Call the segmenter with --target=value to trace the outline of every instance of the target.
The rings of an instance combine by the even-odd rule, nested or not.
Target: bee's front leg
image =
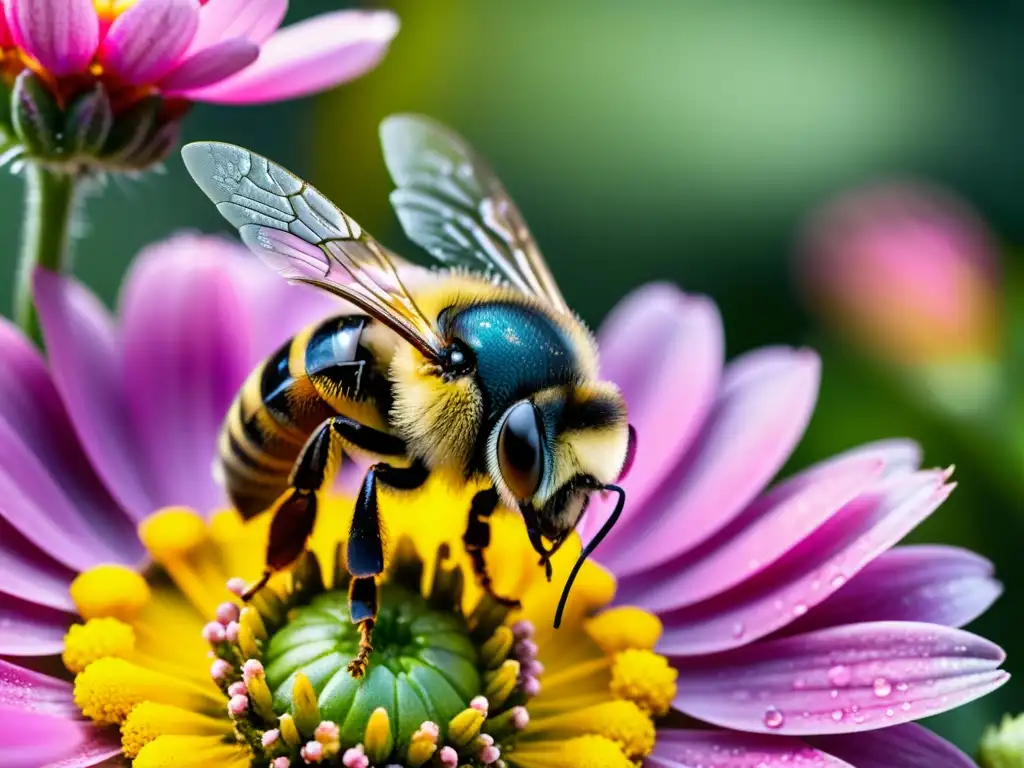
[[[488,572],[483,550],[490,545],[491,532],[489,520],[499,501],[497,492],[492,488],[477,492],[472,500],[466,529],[463,536],[464,546],[471,560],[476,578],[481,588],[493,599],[500,604],[516,608],[520,607],[520,601],[500,596],[494,592],[491,578]]]
[[[348,670],[353,677],[360,677],[365,673],[372,647],[372,632],[377,616],[378,606],[376,577],[384,571],[384,548],[378,504],[378,492],[381,485],[401,490],[412,490],[421,486],[427,479],[429,472],[421,462],[415,462],[407,468],[397,468],[385,463],[374,464],[367,472],[359,494],[350,528],[347,550],[347,567],[353,578],[350,583],[349,596],[350,617],[359,627],[361,636],[358,654],[348,665]]]

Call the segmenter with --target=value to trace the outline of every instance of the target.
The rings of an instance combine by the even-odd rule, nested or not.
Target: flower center
[[[86,623],[72,627],[66,638],[65,665],[76,675],[75,698],[82,714],[102,725],[119,727],[123,750],[137,768],[205,766],[287,768],[319,763],[347,768],[461,767],[558,768],[578,765],[629,768],[652,752],[656,719],[667,712],[675,693],[675,672],[653,649],[662,629],[656,617],[634,608],[605,609],[615,592],[612,578],[596,565],[584,569],[558,632],[550,624],[563,580],[580,549],[575,540],[554,558],[555,579],[547,583],[517,520],[498,521],[488,557],[492,576],[523,603],[514,613],[476,588],[459,544],[463,522],[444,518],[457,503],[443,497],[440,503],[415,503],[403,514],[384,512],[393,545],[387,553],[388,570],[380,579],[379,611],[367,673],[357,680],[346,669],[359,650],[361,635],[348,613],[348,576],[337,531],[346,529],[346,505],[327,499],[311,548],[288,573],[277,576],[247,604],[222,598],[241,594],[247,580],[260,572],[267,533],[265,520],[242,525],[233,514],[218,515],[208,524],[186,509],[163,510],[140,525],[140,536],[155,563],[144,580],[128,569],[103,565],[80,576],[72,586],[72,596]]]

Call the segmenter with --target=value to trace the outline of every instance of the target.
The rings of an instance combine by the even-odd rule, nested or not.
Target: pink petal
[[[11,710],[0,710],[0,763],[6,768],[40,768],[66,756],[76,750],[84,738],[84,725],[72,720],[34,713]]]
[[[122,300],[126,405],[133,419],[154,484],[153,493],[157,506],[184,504],[206,513],[223,503],[223,495],[211,475],[219,431],[230,404],[255,363],[250,350],[250,323],[232,275],[224,265],[225,251],[230,256],[235,250],[218,240],[183,235],[146,249],[136,261],[126,280]]]
[[[57,77],[83,72],[91,62],[99,43],[99,21],[92,0],[4,0],[4,10],[11,34],[16,43],[30,53],[47,70]]]
[[[163,92],[168,94],[211,85],[227,78],[243,69],[256,60],[259,54],[259,48],[256,43],[240,38],[226,40],[201,50],[187,58],[167,77],[161,82],[160,87]]]
[[[880,622],[840,627],[751,645],[718,656],[675,662],[680,672],[675,706],[688,715],[722,727],[748,731],[794,735],[843,733],[888,727],[950,710],[1000,687],[1009,676],[998,668],[1006,656],[998,646],[970,633],[929,624],[902,622]]]
[[[993,578],[993,565],[983,557],[956,547],[919,545],[899,547],[884,553],[827,600],[789,627],[787,632],[803,632],[825,627],[871,620],[926,622],[958,627],[968,624],[987,610],[1002,592],[1002,585]]]
[[[35,546],[4,519],[0,517],[0,591],[26,601],[70,612],[75,609],[68,592],[69,585],[76,573],[50,558]]]
[[[122,751],[119,730],[93,725],[85,724],[83,731],[84,741],[74,750],[65,757],[47,764],[45,768],[89,768],[100,765],[113,767],[122,763],[111,760],[120,755]]]
[[[842,760],[814,749],[800,739],[721,731],[676,730],[662,729],[658,731],[654,752],[644,763],[646,768],[692,768],[697,765],[706,768],[790,768],[795,765],[801,768],[854,768]]]
[[[915,724],[910,723],[864,733],[823,736],[809,739],[816,747],[850,762],[858,768],[975,768],[975,763],[966,755],[954,746],[925,728]]]
[[[13,709],[57,716],[72,717],[78,713],[73,697],[73,688],[71,683],[29,670],[0,659],[0,709]]]
[[[71,614],[22,601],[0,592],[0,655],[21,656],[43,656],[60,653],[63,648],[63,639],[74,618]]]
[[[116,331],[109,313],[89,291],[74,280],[40,270],[35,273],[34,293],[51,365],[54,381],[74,424],[77,435],[90,457],[93,466],[119,503],[138,521],[155,509],[141,474],[140,452],[135,436],[131,433],[125,403],[127,399],[119,376],[121,367]]]
[[[189,98],[198,101],[241,104],[264,103],[300,97],[328,89],[366,73],[378,64],[398,30],[398,18],[386,11],[338,11],[320,15],[288,27],[276,33],[263,45],[259,59],[250,67],[226,81],[189,93]]]
[[[758,494],[790,454],[804,430],[815,401],[820,368],[817,356],[810,352],[785,349],[766,349],[741,357],[728,366],[718,400],[701,433],[684,458],[671,472],[671,478],[651,497],[642,512],[634,516],[627,532],[625,527],[615,529],[619,536],[629,536],[630,544],[598,556],[619,578],[658,565],[695,547],[725,527]]]
[[[660,615],[666,627],[660,646],[661,652],[685,655],[716,652],[738,647],[790,624],[844,585],[854,575],[880,554],[891,547],[931,513],[947,497],[950,490],[943,473],[934,471],[887,478],[849,504],[767,571],[732,590],[702,603]]]
[[[241,38],[259,45],[263,43],[276,31],[284,17],[288,4],[287,0],[210,0],[200,8],[198,28],[189,48],[190,54],[204,49],[233,38]]]
[[[734,522],[697,551],[677,562],[672,561],[651,571],[637,574],[621,580],[615,599],[622,604],[641,604],[648,610],[661,612],[686,607],[731,589],[748,579],[753,579],[797,546],[848,503],[871,486],[881,475],[884,465],[877,459],[855,457],[823,469],[811,470],[790,479],[756,501]]]
[[[134,525],[103,485],[90,465],[41,355],[12,325],[0,319],[0,375],[0,432],[14,435],[9,439],[20,444],[19,452],[30,454],[59,484],[64,496],[73,501],[74,511],[86,525],[125,557],[134,560],[142,553]],[[13,470],[15,478],[20,470],[0,463],[0,470]],[[25,488],[31,497],[34,488]]]
[[[139,85],[157,81],[174,69],[194,37],[199,23],[199,0],[138,0],[115,19],[100,47],[98,58],[103,66],[129,83]]]
[[[598,335],[603,377],[619,386],[626,401],[630,420],[638,434],[636,461],[622,484],[629,500],[617,530],[629,529],[629,522],[688,447],[714,399],[722,369],[724,347],[721,320],[716,307],[708,299],[686,296],[669,284],[653,284],[634,291],[615,307]],[[609,511],[595,499],[581,531],[584,540],[593,537]],[[602,556],[610,557],[614,541],[624,538],[615,534],[602,545]]]

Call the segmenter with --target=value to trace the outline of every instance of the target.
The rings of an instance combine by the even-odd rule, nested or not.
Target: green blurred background
[[[804,218],[815,205],[836,192],[879,177],[908,175],[938,182],[970,200],[1007,242],[1024,242],[1024,153],[1020,152],[1023,4],[1015,2],[905,2],[894,0],[776,0],[772,2],[662,2],[395,0],[404,26],[383,65],[369,76],[318,99],[257,108],[197,107],[186,123],[186,138],[230,140],[271,156],[309,179],[387,244],[411,253],[387,204],[388,183],[378,150],[376,126],[391,111],[423,111],[454,126],[491,158],[530,222],[571,304],[594,325],[627,290],[648,280],[667,279],[716,299],[724,316],[730,355],[766,343],[809,344],[821,350],[825,361],[820,405],[791,469],[868,439],[907,434],[923,442],[929,465],[957,464],[958,491],[912,538],[957,543],[979,550],[994,560],[1010,594],[973,627],[1010,650],[1009,670],[1024,652],[1013,596],[1024,593],[1024,561],[1018,551],[1024,520],[1023,482],[995,482],[987,460],[930,408],[915,406],[886,374],[834,340],[805,313],[794,286],[794,244]],[[75,271],[111,302],[130,258],[141,246],[183,228],[224,231],[223,223],[174,157],[164,174],[113,184],[87,204],[87,228]],[[973,749],[985,724],[1024,707],[1024,683],[1013,681],[1000,692],[931,724],[963,747]],[[20,180],[5,176],[0,182],[3,283],[13,274],[22,201]],[[294,0],[289,22],[340,6],[328,0]],[[9,291],[1,291],[0,310],[9,314]]]

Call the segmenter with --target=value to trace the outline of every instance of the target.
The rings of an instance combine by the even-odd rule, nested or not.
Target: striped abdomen
[[[308,437],[326,419],[340,414],[386,431],[386,418],[392,399],[386,372],[390,359],[390,345],[380,326],[366,316],[352,315],[331,318],[308,328],[291,338],[250,375],[230,408],[220,435],[219,459],[228,496],[246,519],[268,509],[286,489],[292,467]]]

